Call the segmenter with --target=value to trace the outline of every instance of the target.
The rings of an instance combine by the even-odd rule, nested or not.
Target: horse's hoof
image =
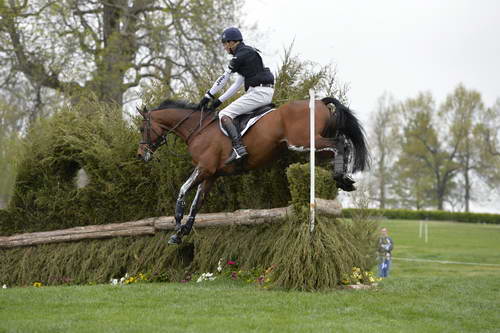
[[[356,188],[353,184],[345,185],[347,184],[342,184],[339,188],[347,192],[355,191],[356,189]]]
[[[354,185],[355,181],[350,178],[349,176],[343,175],[336,175],[335,174],[334,179],[338,188],[348,192],[354,191],[357,189]]]
[[[175,234],[171,235],[168,241],[168,244],[171,245],[177,245],[182,243],[182,238],[177,235],[178,234]]]

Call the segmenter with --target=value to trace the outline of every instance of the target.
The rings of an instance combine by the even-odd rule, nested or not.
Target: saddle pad
[[[262,113],[257,115],[249,119],[246,123],[247,124],[240,124],[243,125],[243,128],[239,127],[238,128],[240,131],[241,136],[242,136],[247,132],[249,128],[253,125],[261,118],[265,115],[275,110],[274,108]]]
[[[246,114],[238,117],[233,120],[235,121],[233,121],[241,136],[243,136],[250,128],[252,126],[261,118],[268,113],[274,111],[275,109],[276,108],[272,108],[260,113],[261,112],[250,114]],[[224,129],[219,120],[219,126],[224,135],[228,136],[227,132]]]

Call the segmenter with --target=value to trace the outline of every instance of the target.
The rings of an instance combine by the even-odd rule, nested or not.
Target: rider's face
[[[227,53],[230,53],[230,42],[224,42],[222,43],[224,48]]]
[[[237,44],[237,42],[233,41],[227,41],[229,42],[224,42],[222,43],[225,50],[228,54],[232,54],[232,52]]]

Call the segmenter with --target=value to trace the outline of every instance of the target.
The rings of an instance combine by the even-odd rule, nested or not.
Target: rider
[[[242,114],[248,113],[257,108],[271,103],[274,92],[274,77],[269,68],[264,67],[263,62],[258,50],[245,44],[244,44],[241,32],[238,28],[231,27],[224,30],[221,39],[224,49],[233,56],[226,71],[216,81],[210,90],[209,89],[199,103],[199,108],[206,107],[210,100],[213,100],[210,106],[211,109],[215,109],[232,96],[244,84],[245,90],[245,94],[240,97],[228,106],[219,112],[220,123],[222,128],[230,138],[233,146],[233,150],[231,155],[225,163],[229,163],[242,158],[248,154],[245,147],[242,142],[240,134],[233,122],[233,119]],[[235,82],[219,97],[215,99],[215,94],[225,85],[229,78],[234,73],[238,73]]]

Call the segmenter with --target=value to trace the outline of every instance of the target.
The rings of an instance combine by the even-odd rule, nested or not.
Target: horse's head
[[[148,111],[145,106],[141,111],[138,107],[137,111],[142,115],[143,119],[142,123],[139,128],[141,133],[141,141],[138,148],[137,154],[137,158],[143,160],[147,162],[151,160],[153,155],[156,150],[160,146],[166,142],[166,136],[164,133],[165,130],[154,120],[152,116],[152,112]]]

